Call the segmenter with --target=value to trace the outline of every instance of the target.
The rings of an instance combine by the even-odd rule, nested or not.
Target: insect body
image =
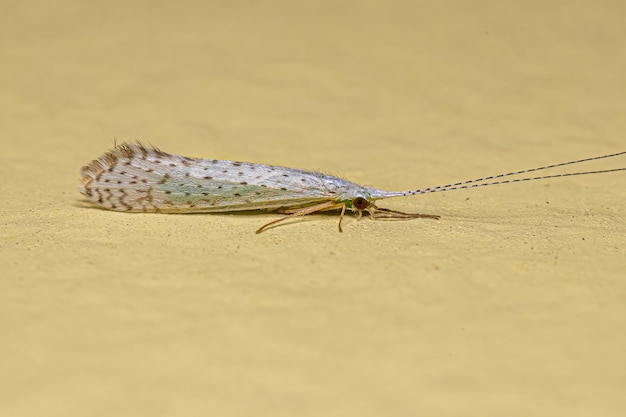
[[[81,169],[82,178],[80,192],[99,205],[109,210],[137,212],[186,213],[203,213],[260,210],[272,211],[289,215],[264,225],[256,233],[286,219],[322,211],[341,210],[339,229],[346,210],[357,211],[360,217],[365,210],[374,219],[440,218],[436,215],[412,214],[377,207],[374,202],[380,199],[531,180],[626,170],[625,168],[485,182],[497,178],[625,154],[625,152],[547,166],[440,186],[407,191],[393,192],[359,185],[345,179],[313,171],[308,171],[276,166],[224,160],[191,158],[166,153],[154,147],[127,143],[118,146]]]

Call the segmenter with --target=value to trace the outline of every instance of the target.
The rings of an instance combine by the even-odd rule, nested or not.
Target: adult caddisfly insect
[[[263,210],[286,214],[286,216],[268,223],[258,229],[258,234],[270,226],[290,218],[323,211],[340,210],[339,229],[346,210],[357,211],[360,217],[366,210],[372,219],[401,219],[424,218],[439,219],[437,215],[405,213],[376,206],[375,202],[382,199],[525,181],[622,171],[626,168],[620,168],[519,178],[502,180],[501,178],[590,161],[625,155],[626,151],[469,180],[437,186],[405,191],[387,191],[356,184],[345,179],[318,172],[268,165],[224,160],[191,158],[166,153],[154,147],[128,143],[117,146],[81,169],[82,178],[80,192],[100,206],[115,211],[176,213],[221,212]]]

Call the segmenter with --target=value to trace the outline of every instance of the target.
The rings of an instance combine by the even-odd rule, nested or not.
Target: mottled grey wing
[[[190,212],[218,212],[305,206],[331,200],[334,196],[324,185],[324,174],[274,166],[231,161],[190,158],[170,154],[138,144],[124,144],[114,149],[81,169],[82,179],[81,192],[100,206],[117,211],[186,213]]]

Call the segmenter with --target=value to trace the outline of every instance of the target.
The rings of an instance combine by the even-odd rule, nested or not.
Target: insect
[[[82,168],[80,192],[101,207],[112,210],[134,212],[183,213],[204,213],[258,210],[271,211],[288,215],[261,226],[255,233],[260,233],[271,226],[288,219],[317,212],[340,210],[338,230],[342,232],[341,223],[347,210],[358,212],[359,219],[366,210],[372,219],[406,219],[421,218],[440,219],[438,215],[407,213],[379,207],[374,202],[382,199],[525,181],[580,175],[604,173],[626,170],[621,168],[499,180],[500,178],[623,155],[626,151],[501,174],[443,185],[406,191],[387,191],[356,184],[345,179],[317,172],[276,166],[224,160],[193,158],[170,154],[138,142],[117,145],[111,150]]]

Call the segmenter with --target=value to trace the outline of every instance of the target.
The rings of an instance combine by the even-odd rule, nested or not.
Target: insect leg
[[[255,232],[258,234],[260,233],[270,226],[288,219],[309,214],[320,211],[325,211],[337,209],[342,207],[342,213],[340,219],[340,224],[345,212],[346,207],[345,203],[337,203],[333,200],[330,201],[300,209],[286,216],[268,223],[264,225]],[[341,233],[341,225],[339,225],[339,229]]]
[[[320,212],[323,211],[327,211],[334,210],[341,207],[341,211],[339,223],[339,232],[343,232],[342,231],[341,223],[346,211],[346,207],[347,207],[345,203],[339,203],[328,207],[316,210]],[[303,209],[284,209],[282,208],[276,211],[276,212],[284,214],[290,214],[297,213]],[[361,216],[363,211],[359,211],[359,219]]]
[[[345,214],[346,210],[346,204],[344,203],[342,203],[340,204],[342,208],[338,225],[338,229],[341,234],[342,230],[341,223]]]
[[[386,219],[402,219],[425,218],[438,219],[441,217],[438,215],[434,215],[414,213],[406,213],[389,209],[384,208],[380,208],[371,204],[370,217],[375,220]]]

